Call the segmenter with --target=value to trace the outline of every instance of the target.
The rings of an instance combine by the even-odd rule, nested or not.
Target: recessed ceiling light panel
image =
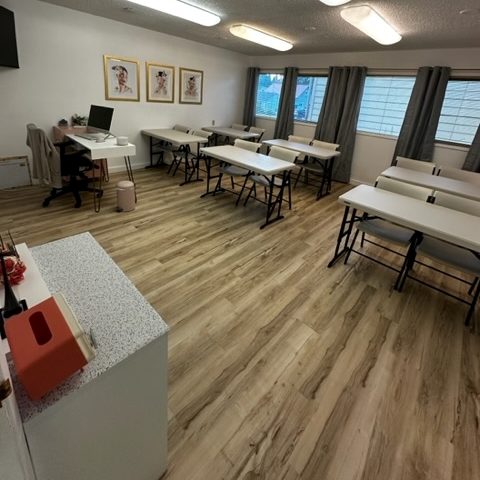
[[[133,3],[143,6],[168,14],[179,17],[192,22],[205,26],[214,26],[220,22],[220,17],[210,12],[183,2],[178,0],[127,0]]]
[[[230,32],[234,35],[243,39],[280,51],[285,51],[290,50],[293,46],[292,44],[286,41],[246,25],[241,24],[239,25],[234,25],[230,27]]]
[[[389,23],[380,16],[377,12],[367,5],[360,5],[362,6],[348,7],[341,11],[341,15],[343,19],[382,45],[389,45],[394,44],[400,41],[402,37],[397,33]]]
[[[323,3],[329,6],[338,6],[349,2],[351,0],[319,0]]]

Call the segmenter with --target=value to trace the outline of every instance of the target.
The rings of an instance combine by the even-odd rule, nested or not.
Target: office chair
[[[53,143],[43,131],[34,124],[27,124],[27,145],[32,149],[33,177],[39,179],[41,183],[52,186],[50,195],[44,199],[42,206],[47,207],[51,200],[70,192],[75,199],[74,208],[80,208],[82,201],[80,195],[80,191],[87,191],[94,192],[99,199],[104,192],[100,189],[90,188],[87,184],[94,179],[86,177],[85,172],[94,168],[94,164],[86,154],[87,150],[79,150],[67,151],[66,147],[74,142],[63,142]],[[68,181],[64,184],[64,177],[68,177]]]

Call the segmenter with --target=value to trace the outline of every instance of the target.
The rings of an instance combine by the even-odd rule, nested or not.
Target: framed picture
[[[197,104],[202,104],[203,80],[203,71],[188,69],[184,68],[180,68],[180,81],[179,85],[180,89],[180,103]]]
[[[105,91],[105,96],[107,100],[140,101],[139,86],[139,62],[133,58],[117,57],[108,55],[104,55],[104,69]]]
[[[147,101],[152,102],[165,102],[174,103],[174,98],[175,67],[171,66],[163,65],[152,63],[146,63],[147,93]]]

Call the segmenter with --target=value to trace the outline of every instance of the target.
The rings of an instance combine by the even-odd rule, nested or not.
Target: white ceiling
[[[352,1],[342,7],[329,7],[317,0],[186,0],[190,4],[198,6],[217,14],[223,19],[215,27],[204,27],[136,5],[125,0],[44,0],[50,3],[59,5],[122,22],[239,52],[250,56],[275,54],[275,51],[232,36],[228,29],[233,24],[244,23],[268,32],[293,43],[295,47],[287,53],[300,54],[326,52],[425,49],[473,47],[480,47],[480,0],[384,0]],[[346,6],[365,4],[370,5],[394,26],[403,38],[398,44],[387,47],[378,44],[341,19],[340,10]],[[470,10],[465,14],[459,14],[463,10]]]

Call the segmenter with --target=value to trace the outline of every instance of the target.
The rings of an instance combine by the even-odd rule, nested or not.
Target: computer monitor
[[[114,108],[92,105],[91,105],[87,126],[89,132],[93,131],[100,132],[98,131],[110,134],[110,130]]]

